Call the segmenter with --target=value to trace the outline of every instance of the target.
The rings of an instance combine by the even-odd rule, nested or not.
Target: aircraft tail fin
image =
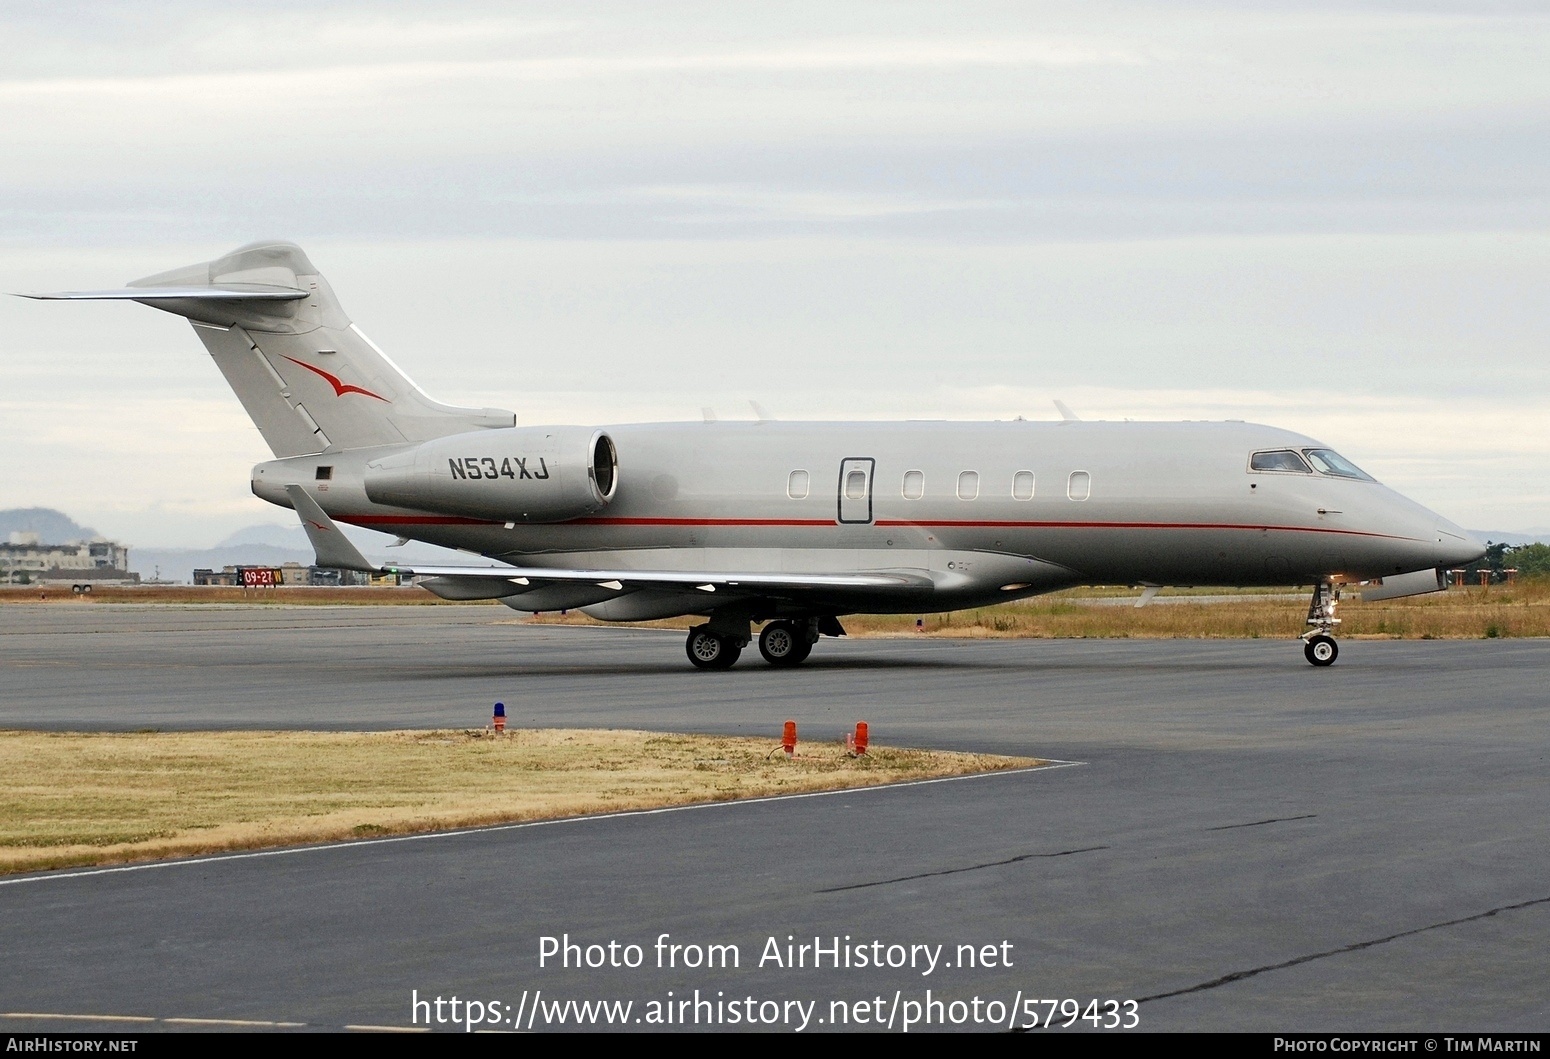
[[[187,318],[277,457],[426,440],[476,429],[516,425],[513,413],[497,409],[470,409],[443,405],[426,396],[345,314],[329,285],[299,247],[288,242],[252,243],[217,259],[133,281],[123,290],[70,292],[32,296],[53,300],[129,299]]]

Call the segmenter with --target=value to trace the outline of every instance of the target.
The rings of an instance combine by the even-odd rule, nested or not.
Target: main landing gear
[[[729,669],[738,659],[747,640],[740,641],[729,635],[717,635],[707,624],[694,627],[689,631],[686,643],[686,652],[690,662],[700,669],[719,670]]]
[[[1334,616],[1338,598],[1338,592],[1333,582],[1321,581],[1315,586],[1307,620],[1310,629],[1302,635],[1305,656],[1308,662],[1317,667],[1326,667],[1333,664],[1338,656],[1338,645],[1332,634],[1340,620]]]
[[[794,667],[808,658],[821,633],[829,635],[844,635],[844,630],[835,618],[784,619],[768,622],[758,635],[759,652],[769,664],[776,667]],[[734,665],[750,640],[747,621],[718,623],[712,622],[696,626],[689,631],[686,642],[686,654],[691,663],[701,669],[724,670]]]
[[[810,622],[776,621],[767,624],[760,633],[758,642],[760,653],[770,665],[780,667],[788,667],[798,665],[808,657],[817,638],[816,628],[810,628]]]

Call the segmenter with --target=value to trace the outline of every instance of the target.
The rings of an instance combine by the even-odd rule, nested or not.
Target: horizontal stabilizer
[[[379,567],[367,561],[311,496],[299,484],[286,486],[286,491],[314,548],[318,567],[376,572]]]
[[[90,291],[70,291],[46,293],[22,293],[17,296],[40,300],[125,300],[144,301],[193,299],[226,301],[235,300],[289,301],[307,298],[308,292],[296,288],[258,284],[226,284],[219,286],[145,287]]]

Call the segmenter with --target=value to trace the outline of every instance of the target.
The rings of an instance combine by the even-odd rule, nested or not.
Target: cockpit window
[[[1307,449],[1303,451],[1318,471],[1328,475],[1370,481],[1376,481],[1371,476],[1331,449]]]
[[[1253,453],[1249,463],[1251,471],[1289,472],[1309,474],[1312,470],[1299,454],[1291,449]]]

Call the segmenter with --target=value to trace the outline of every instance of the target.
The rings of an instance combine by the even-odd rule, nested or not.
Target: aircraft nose
[[[1486,544],[1467,531],[1453,524],[1445,522],[1438,526],[1437,531],[1438,544],[1437,548],[1439,565],[1451,567],[1465,566],[1483,557],[1486,552]]]

